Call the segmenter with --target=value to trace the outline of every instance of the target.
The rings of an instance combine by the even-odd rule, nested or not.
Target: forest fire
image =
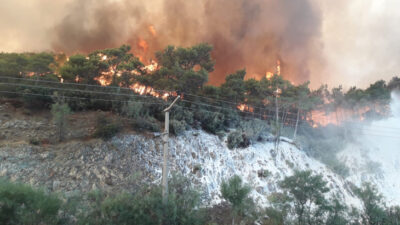
[[[248,105],[244,104],[239,104],[238,106],[237,104],[237,109],[238,109],[243,112],[254,112],[254,108]]]
[[[310,116],[306,119],[315,127],[331,125],[340,125],[346,122],[356,121],[358,122],[366,120],[366,114],[373,112],[377,113],[381,115],[386,115],[388,110],[384,108],[387,106],[376,105],[372,108],[368,106],[361,107],[357,109],[348,109],[340,107],[333,111],[329,112],[325,110],[314,110],[310,112]]]
[[[267,71],[265,76],[266,78],[266,79],[270,80],[274,75],[275,74],[279,76],[281,75],[281,70],[280,61],[279,59],[276,61],[275,72],[273,72]]]

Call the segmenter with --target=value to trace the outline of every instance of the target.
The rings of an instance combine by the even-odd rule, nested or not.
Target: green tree
[[[391,207],[386,209],[387,221],[386,220],[387,225],[396,225],[400,224],[400,207],[398,206],[393,206]]]
[[[296,140],[300,115],[302,113],[307,113],[311,111],[316,105],[321,102],[321,100],[318,95],[313,95],[310,90],[308,86],[310,82],[307,82],[303,84],[295,87],[293,88],[295,89],[293,94],[294,96],[294,101],[297,109],[296,118],[295,128],[293,136],[293,139]]]
[[[390,81],[387,86],[390,91],[396,90],[400,90],[400,77],[394,76],[396,77],[393,77]]]
[[[169,182],[169,189],[168,200],[163,204],[161,189],[160,187],[146,187],[133,194],[125,193],[114,196],[106,196],[100,192],[94,192],[89,195],[90,206],[88,210],[84,210],[79,223],[85,225],[103,225],[126,224],[157,225],[161,224],[168,225],[198,225],[203,224],[205,218],[200,205],[200,196],[197,190],[194,189],[190,181],[181,176],[174,175]]]
[[[321,175],[312,175],[312,171],[295,171],[293,175],[285,178],[280,184],[280,187],[285,191],[288,196],[293,202],[294,207],[294,211],[297,216],[297,224],[299,225],[310,224],[308,225],[317,224],[321,224],[320,222],[324,216],[321,210],[328,204],[324,196],[329,190],[326,184]]]
[[[70,82],[75,82],[77,77],[79,78],[79,82],[81,83],[93,85],[99,82],[94,79],[100,76],[102,72],[105,72],[108,68],[108,64],[101,60],[101,56],[95,54],[88,57],[78,54],[70,57],[68,61],[60,68],[60,73],[64,80]]]
[[[122,86],[128,87],[133,82],[134,74],[132,74],[132,71],[136,71],[138,74],[142,73],[141,69],[143,65],[138,58],[131,53],[129,53],[132,48],[128,45],[123,45],[118,48],[112,48],[100,50],[95,51],[89,54],[89,57],[102,57],[102,62],[106,63],[108,69],[110,69],[111,75],[111,85],[118,86],[122,81]]]
[[[28,63],[26,66],[25,70],[28,72],[34,73],[34,75],[41,76],[54,72],[54,66],[56,62],[55,63],[54,55],[49,53],[29,53],[27,59],[28,59]]]
[[[152,76],[138,76],[138,81],[146,85],[150,85],[158,89],[175,90],[190,94],[191,93],[198,93],[203,87],[208,80],[208,73],[213,71],[214,62],[211,58],[211,53],[212,47],[207,44],[200,44],[187,48],[168,46],[162,51],[156,53],[156,57],[161,68],[153,73]]]
[[[368,105],[367,99],[367,95],[365,94],[364,90],[355,87],[351,87],[345,94],[344,96],[346,105],[346,107],[351,109],[353,112],[354,113],[358,112],[358,109]]]
[[[71,112],[71,110],[68,105],[62,101],[60,101],[55,103],[51,106],[51,111],[53,118],[54,121],[57,127],[58,132],[58,141],[62,141],[64,137],[65,130],[67,125],[67,117]]]
[[[348,208],[340,202],[340,201],[336,196],[326,208],[327,211],[329,211],[328,217],[326,221],[326,225],[346,225],[348,224],[348,220],[346,218],[346,212]]]
[[[235,218],[238,216],[243,216],[247,211],[251,210],[253,204],[252,200],[249,196],[251,189],[249,186],[242,183],[242,179],[236,174],[227,181],[222,182],[221,187],[221,191],[222,197],[230,203],[232,207],[232,225],[236,224],[235,223]]]
[[[367,95],[367,99],[372,103],[372,108],[375,112],[380,111],[383,109],[389,104],[390,100],[390,91],[387,86],[385,81],[381,80],[379,80],[372,84],[366,89],[365,90],[365,94]]]
[[[34,225],[45,224],[51,225],[52,224],[58,224],[60,220],[59,219],[58,214],[61,208],[62,204],[61,200],[56,197],[55,195],[47,194],[43,191],[34,189],[26,185],[11,183],[4,180],[0,180],[0,224],[9,225],[20,225],[30,224]]]
[[[376,187],[369,183],[364,183],[362,188],[355,188],[355,192],[358,197],[362,200],[363,206],[363,212],[361,215],[363,224],[370,225],[381,225],[385,224],[386,219],[385,210],[383,203],[383,197],[378,191]]]
[[[225,82],[221,85],[221,94],[223,98],[229,101],[232,101],[236,103],[240,103],[244,101],[246,88],[244,78],[246,74],[246,72],[243,68],[243,70],[239,70],[234,73],[229,75],[225,78]]]
[[[20,77],[25,74],[26,68],[28,64],[28,59],[26,55],[14,53],[0,53],[0,76]]]

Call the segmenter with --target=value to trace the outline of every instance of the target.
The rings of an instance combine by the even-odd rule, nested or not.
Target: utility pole
[[[276,126],[276,135],[275,146],[275,150],[276,152],[279,144],[280,134],[279,114],[278,99],[278,97],[281,92],[281,91],[278,87],[274,93],[275,95],[275,99],[276,115],[276,122],[275,120]]]
[[[169,150],[168,142],[169,136],[169,112],[172,107],[177,101],[180,97],[180,95],[179,94],[171,104],[171,105],[162,111],[165,112],[165,129],[163,135],[163,159],[162,180],[162,191],[163,203],[166,203],[168,198],[168,174],[169,170],[168,166]]]

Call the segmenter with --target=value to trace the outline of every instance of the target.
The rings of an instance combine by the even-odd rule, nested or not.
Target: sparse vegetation
[[[58,217],[63,202],[56,196],[52,194],[47,194],[42,190],[36,190],[26,185],[15,183],[11,183],[2,179],[0,181],[0,224],[8,225],[9,224],[50,224],[59,224],[61,218]]]
[[[144,131],[159,132],[161,129],[156,120],[156,119],[148,117],[147,118],[143,118],[137,119],[132,122],[132,125],[133,129],[140,131]]]
[[[235,219],[241,218],[245,218],[245,217],[250,215],[254,209],[254,204],[252,200],[249,196],[251,189],[249,185],[243,184],[242,180],[239,176],[235,175],[228,180],[221,183],[221,193],[223,198],[231,204],[232,210],[232,225],[236,224],[235,223]],[[239,219],[239,224],[241,223]]]
[[[97,118],[97,122],[95,131],[93,135],[93,136],[97,138],[101,138],[105,140],[109,139],[116,135],[121,129],[121,125],[117,122],[113,122],[112,120],[108,119],[104,116],[100,116]]]
[[[186,123],[183,121],[179,121],[174,119],[170,121],[170,129],[171,133],[177,136],[181,135],[186,129]]]
[[[69,107],[66,103],[60,102],[61,103],[56,103],[51,106],[51,111],[53,118],[54,121],[57,127],[58,132],[58,141],[62,141],[64,137],[65,130],[67,125],[67,118],[66,118],[71,112],[70,108]]]

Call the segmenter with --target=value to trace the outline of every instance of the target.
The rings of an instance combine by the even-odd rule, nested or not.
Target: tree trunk
[[[235,223],[235,216],[233,214],[232,219],[232,225],[236,224]]]
[[[300,112],[300,109],[297,110],[297,115],[295,127],[293,138],[294,142],[296,139],[297,132],[298,126]]]

